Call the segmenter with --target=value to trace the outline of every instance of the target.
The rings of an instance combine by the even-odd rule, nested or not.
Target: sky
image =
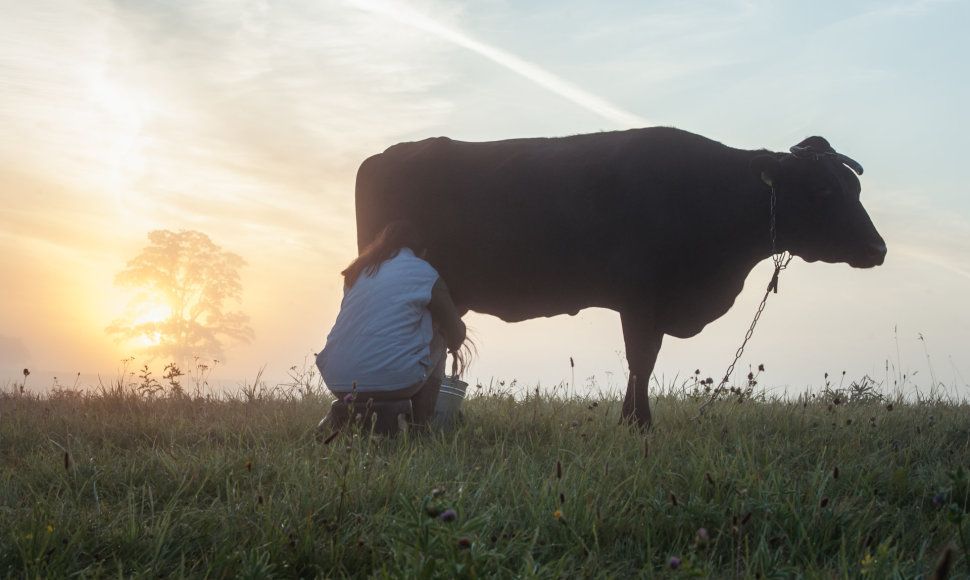
[[[115,275],[146,246],[149,230],[201,230],[226,250],[244,256],[242,310],[250,314],[255,340],[233,346],[209,377],[229,385],[286,382],[312,365],[339,310],[342,268],[356,255],[353,192],[357,166],[395,143],[442,135],[469,141],[558,136],[659,125],[680,127],[735,147],[784,151],[809,135],[820,135],[864,166],[863,201],[889,248],[885,265],[871,270],[793,260],[737,367],[742,372],[764,363],[760,384],[774,394],[822,388],[827,373],[835,385],[871,377],[889,391],[899,387],[970,395],[970,211],[964,150],[970,129],[968,60],[970,3],[944,0],[801,1],[667,1],[257,0],[0,0],[0,273],[0,389],[25,381],[32,389],[111,380],[130,356],[161,371],[162,361],[151,361],[131,343],[116,343],[103,329],[122,313],[131,295],[113,285]],[[499,388],[568,385],[573,392],[601,392],[625,386],[626,372],[618,314],[593,308],[576,315],[511,324],[473,313],[465,317],[479,352],[467,379]],[[689,340],[666,338],[655,373],[659,384],[678,386],[695,374],[720,378],[744,335],[772,271],[768,260],[754,269],[732,311]]]

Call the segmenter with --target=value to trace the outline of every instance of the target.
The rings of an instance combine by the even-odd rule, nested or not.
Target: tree
[[[241,300],[242,288],[239,270],[246,263],[239,255],[224,251],[203,233],[189,230],[156,230],[147,234],[150,244],[115,277],[115,286],[135,291],[122,317],[114,320],[104,331],[118,340],[136,341],[151,357],[168,356],[184,367],[191,357],[221,358],[229,341],[251,341],[255,334],[248,325],[249,317],[240,311],[224,312],[224,303]]]

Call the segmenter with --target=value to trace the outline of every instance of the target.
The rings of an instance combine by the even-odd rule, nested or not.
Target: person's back
[[[318,355],[317,362],[328,388],[335,392],[350,391],[355,383],[358,392],[363,393],[404,389],[425,378],[427,368],[433,366],[429,347],[434,333],[429,305],[433,286],[439,275],[430,264],[419,258],[408,248],[402,248],[396,256],[382,263],[375,273],[364,272],[351,287],[345,289],[340,312],[323,351]]]

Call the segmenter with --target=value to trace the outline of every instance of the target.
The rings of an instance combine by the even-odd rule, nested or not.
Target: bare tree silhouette
[[[248,326],[249,316],[240,311],[224,312],[224,303],[241,300],[242,288],[239,270],[246,263],[239,255],[224,251],[204,233],[188,230],[156,230],[147,234],[150,244],[115,277],[115,285],[135,292],[122,317],[114,320],[104,331],[119,340],[139,341],[143,351],[153,357],[171,357],[184,368],[190,357],[221,358],[229,341],[251,341],[255,332]]]

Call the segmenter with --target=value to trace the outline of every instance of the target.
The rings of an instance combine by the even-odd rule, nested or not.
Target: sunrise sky
[[[440,135],[466,140],[563,135],[655,125],[677,126],[736,147],[784,150],[809,135],[821,135],[864,166],[863,199],[890,250],[884,267],[868,270],[796,260],[785,274],[738,368],[765,363],[762,384],[780,391],[821,387],[825,372],[855,381],[867,374],[890,385],[903,372],[921,389],[929,390],[933,377],[961,396],[970,395],[970,194],[967,190],[969,2],[924,0],[824,1],[644,1],[225,0],[0,0],[0,273],[0,389],[23,380],[22,368],[32,369],[28,384],[40,390],[58,378],[114,376],[123,357],[146,363],[132,344],[116,344],[103,330],[123,309],[130,295],[113,286],[114,275],[146,245],[149,230],[195,229],[245,259],[243,309],[251,315],[255,341],[232,349],[211,376],[230,385],[252,380],[265,365],[264,380],[284,381],[291,366],[303,367],[322,346],[339,307],[342,267],[356,255],[352,192],[356,169],[366,157],[398,142]],[[508,381],[549,386],[572,379],[571,356],[579,386],[593,376],[600,387],[625,383],[619,318],[610,311],[585,311],[581,315],[514,324],[475,314],[465,317],[481,353],[470,372],[471,382]],[[699,370],[717,379],[733,357],[770,275],[770,262],[757,267],[733,310],[690,341],[667,338],[656,371],[665,384]]]

